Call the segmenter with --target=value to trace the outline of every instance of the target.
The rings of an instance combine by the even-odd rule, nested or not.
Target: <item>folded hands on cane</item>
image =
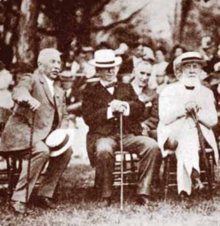
[[[121,113],[124,115],[126,115],[126,111],[128,110],[128,103],[124,101],[117,100],[113,100],[109,105],[111,108],[112,112],[116,112]]]
[[[191,102],[187,102],[185,105],[185,108],[186,114],[188,117],[197,118],[197,113],[198,113],[200,109],[199,105],[195,102],[193,101],[189,101]]]

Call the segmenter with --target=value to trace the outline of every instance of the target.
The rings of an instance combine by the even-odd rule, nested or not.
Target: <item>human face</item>
[[[44,74],[49,78],[53,80],[55,80],[57,77],[61,69],[61,60],[59,54],[57,54],[53,53],[46,57],[45,57],[44,61],[39,63],[39,68],[42,74]]]
[[[160,85],[164,83],[165,79],[165,72],[158,72],[156,75],[156,80],[158,85]]]
[[[145,87],[147,85],[149,78],[151,74],[151,71],[152,67],[149,63],[149,65],[144,64],[140,64],[135,68],[134,72],[135,78],[136,81],[140,88],[141,87]]]
[[[97,71],[99,75],[101,80],[109,83],[113,82],[116,78],[116,69],[115,67],[112,67],[108,68],[98,68]]]
[[[175,58],[179,56],[183,53],[183,49],[181,48],[176,48],[174,54]]]
[[[162,51],[158,50],[157,50],[155,54],[156,56],[156,58],[159,63],[164,61],[165,59],[165,57]]]
[[[198,81],[200,80],[200,76],[202,69],[201,65],[197,63],[193,62],[195,63],[191,62],[193,63],[187,63],[183,65],[182,66],[182,76],[181,80],[183,81],[186,86],[195,86]]]
[[[134,50],[134,55],[139,58],[141,58],[143,55],[143,47],[144,46],[140,45]]]
[[[65,81],[61,81],[61,85],[62,87],[65,91],[70,89],[72,87],[73,83],[73,81],[67,81],[63,80]]]

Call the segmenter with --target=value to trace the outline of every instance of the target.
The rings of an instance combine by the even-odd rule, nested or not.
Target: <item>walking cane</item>
[[[26,194],[25,199],[26,203],[28,202],[29,192],[30,175],[31,163],[32,154],[33,142],[34,127],[35,119],[35,114],[34,111],[32,117],[31,122],[30,141],[29,145],[30,147],[28,151],[28,160],[27,175],[27,179],[26,183],[27,181]]]
[[[121,180],[120,195],[120,210],[123,211],[124,193],[124,191],[123,178],[124,180],[123,175],[123,166],[124,162],[123,147],[123,113],[121,113],[120,116],[120,146],[121,162]]]
[[[190,112],[190,115],[194,121],[195,122],[198,134],[199,142],[201,150],[202,156],[204,163],[205,168],[206,176],[207,179],[210,192],[210,196],[212,199],[212,184],[210,176],[209,177],[210,173],[208,161],[206,155],[205,145],[204,138],[202,132],[201,127],[198,120],[196,113],[193,111],[194,112]]]

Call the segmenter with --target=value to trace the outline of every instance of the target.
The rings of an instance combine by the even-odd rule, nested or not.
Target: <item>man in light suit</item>
[[[38,57],[38,67],[33,74],[27,74],[23,75],[18,84],[14,89],[13,94],[13,99],[16,103],[13,115],[9,118],[2,136],[2,150],[18,151],[17,150],[29,148],[31,132],[32,117],[35,113],[35,120],[33,138],[33,146],[30,172],[29,195],[28,199],[41,172],[46,162],[49,160],[46,176],[42,182],[38,192],[39,202],[43,208],[54,208],[52,201],[55,189],[62,174],[69,162],[72,152],[71,148],[58,157],[50,158],[50,151],[48,147],[45,143],[45,140],[52,131],[58,128],[67,128],[68,126],[67,114],[65,100],[64,91],[55,84],[54,81],[57,77],[61,67],[60,53],[56,49],[48,48],[41,51]],[[26,192],[27,168],[23,167],[20,177],[15,190],[12,196],[12,207],[15,212],[20,213],[24,213],[26,210],[25,196]]]
[[[101,195],[100,206],[105,207],[111,205],[112,194],[113,178],[114,162],[115,164],[114,152],[119,149],[120,126],[119,113],[123,114],[123,145],[125,149],[132,153],[140,155],[139,170],[140,175],[137,187],[137,204],[148,206],[149,204],[151,185],[155,169],[157,162],[160,157],[160,152],[156,141],[151,138],[141,135],[142,129],[138,119],[142,116],[144,109],[144,104],[139,100],[132,87],[130,84],[117,83],[116,68],[121,62],[120,58],[116,57],[113,50],[100,50],[95,52],[95,59],[89,62],[95,66],[101,81],[87,86],[84,91],[83,96],[82,111],[84,120],[89,127],[89,131],[87,137],[87,149],[91,164],[96,167],[96,171],[99,179],[101,190]]]
[[[195,112],[199,121],[204,138],[208,144],[214,151],[214,155],[216,163],[218,162],[218,153],[216,141],[212,129],[213,126],[217,124],[217,113],[215,107],[215,100],[212,91],[201,84],[200,77],[205,62],[203,60],[200,54],[196,52],[186,52],[181,55],[175,62],[176,75],[177,75],[179,81],[175,83],[168,85],[162,92],[159,99],[159,117],[160,119],[158,127],[158,142],[162,152],[163,156],[167,155],[166,150],[175,150],[177,159],[177,171],[178,193],[184,192],[190,195],[192,190],[192,186],[193,184],[195,189],[203,189],[204,185],[201,183],[199,174],[200,170],[199,163],[199,152],[200,146],[197,128],[196,128],[195,123],[192,117],[190,117],[189,112]]]

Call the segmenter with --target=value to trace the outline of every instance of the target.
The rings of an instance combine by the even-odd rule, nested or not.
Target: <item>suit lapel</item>
[[[48,85],[45,79],[41,74],[40,77],[40,81],[42,84],[45,92],[48,99],[51,103],[54,107],[54,99],[52,95],[50,90],[49,89]]]
[[[56,108],[58,106],[59,106],[60,99],[59,92],[57,85],[54,85],[54,99]]]

